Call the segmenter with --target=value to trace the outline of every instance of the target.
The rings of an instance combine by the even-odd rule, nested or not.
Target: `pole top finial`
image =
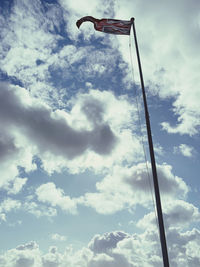
[[[135,18],[133,16],[131,19],[132,24],[134,22]]]

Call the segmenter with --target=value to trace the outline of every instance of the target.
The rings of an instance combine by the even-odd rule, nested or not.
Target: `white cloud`
[[[20,201],[9,198],[6,199],[1,202],[1,211],[9,212],[13,209],[17,209],[21,207],[21,205]]]
[[[22,0],[17,0],[12,5],[9,16],[1,16],[2,23],[1,30],[3,33],[1,36],[2,49],[0,50],[1,68],[8,75],[17,79],[36,96],[44,99],[49,102],[50,100],[49,94],[53,92],[53,88],[49,86],[49,65],[47,61],[51,56],[52,51],[57,45],[57,41],[63,38],[56,33],[55,29],[60,30],[60,25],[62,21],[62,10],[56,5],[46,4],[42,5],[40,1],[34,1],[34,3],[28,3]],[[37,64],[38,61],[42,64]]]
[[[9,250],[0,256],[0,266],[5,267],[30,266],[45,267],[49,266],[62,267],[66,266],[73,267],[101,267],[105,266],[114,267],[119,267],[123,266],[128,267],[140,266],[149,267],[158,267],[162,265],[160,243],[157,231],[151,230],[150,229],[141,234],[135,234],[131,235],[123,232],[112,232],[101,235],[96,235],[89,244],[89,248],[84,247],[78,251],[74,251],[69,246],[64,253],[59,253],[56,247],[50,247],[48,253],[44,254],[39,248],[36,242],[32,241],[26,244],[17,246],[17,248]],[[199,253],[200,237],[200,232],[196,229],[185,232],[181,232],[174,228],[169,230],[167,236],[170,265],[177,267],[195,267],[199,265],[200,261]]]
[[[32,214],[38,218],[41,218],[39,217],[43,216],[50,218],[53,217],[57,215],[57,211],[56,209],[45,205],[39,204],[33,201],[28,201],[23,204],[23,206],[24,210],[29,213]]]
[[[7,198],[3,200],[0,204],[0,218],[2,221],[6,221],[6,214],[9,212],[18,210],[21,206],[21,202],[20,201],[9,198]]]
[[[154,146],[154,150],[157,155],[159,156],[163,156],[165,152],[164,153],[164,148],[159,144],[155,144]]]
[[[194,148],[191,146],[185,144],[181,144],[177,147],[174,147],[174,153],[179,153],[186,157],[192,157],[194,154]]]
[[[138,41],[140,48],[145,83],[150,89],[152,93],[156,93],[162,98],[166,98],[170,97],[173,102],[173,112],[178,118],[176,125],[174,127],[168,122],[163,122],[162,127],[170,133],[176,133],[193,135],[198,133],[200,108],[199,107],[199,90],[200,80],[198,71],[199,67],[199,49],[197,45],[199,41],[199,11],[198,13],[199,3],[194,0],[189,2],[186,0],[179,0],[175,3],[171,0],[164,3],[158,0],[154,0],[148,3],[137,0],[133,2],[126,1],[117,1],[115,7],[115,16],[118,18],[127,19],[134,16],[136,26]],[[120,37],[118,39],[120,46],[120,50],[126,62],[130,63],[129,56],[129,52],[127,48],[127,40]],[[134,53],[135,80],[139,83],[139,78],[135,52]]]
[[[50,4],[38,1],[28,4],[23,0],[14,1],[10,16],[0,17],[3,21],[1,30],[3,31],[1,43],[3,48],[0,52],[2,70],[10,76],[17,78],[33,95],[41,99],[55,107],[59,106],[64,107],[66,100],[70,91],[70,86],[66,87],[57,83],[56,88],[53,87],[52,78],[58,77],[65,82],[71,79],[72,75],[76,76],[77,80],[84,80],[87,73],[87,77],[105,74],[108,76],[112,71],[112,66],[116,66],[116,54],[108,48],[96,50],[92,45],[87,45],[83,47],[79,47],[72,44],[66,45],[58,41],[66,41],[60,32],[62,25],[66,22],[68,33],[67,31],[68,38],[80,34],[76,26],[76,21],[83,12],[83,9],[80,10],[76,2],[76,9],[71,1],[59,1],[61,5],[55,4]],[[95,2],[89,5],[93,13],[99,8],[98,14],[103,14],[102,5]],[[105,0],[104,7],[109,6]],[[91,36],[92,32],[86,36]],[[79,63],[84,60],[84,64]],[[83,5],[86,7],[87,3]]]
[[[171,262],[173,263],[175,267],[184,266],[190,266],[194,267],[198,265],[199,265],[200,261],[199,256],[199,252],[198,254],[199,248],[200,234],[198,230],[196,229],[182,233],[178,232],[174,229],[168,233],[168,239],[171,244],[173,246],[170,250],[169,254],[171,258]]]
[[[0,261],[0,266],[4,266],[6,267],[10,266],[15,267],[21,267],[42,266],[41,263],[40,253],[38,245],[33,241],[32,241],[28,243],[27,244],[18,246],[16,249],[12,249],[7,251],[4,255],[5,256],[1,256]]]
[[[56,188],[55,184],[51,182],[49,182],[49,183],[41,185],[36,189],[36,193],[38,200],[44,203],[47,203],[53,206],[54,207],[58,206],[59,207],[64,211],[74,214],[78,213],[77,212],[77,204],[75,199],[71,199],[70,197],[65,195],[63,190],[59,188]]]
[[[23,187],[26,183],[28,179],[29,178],[22,178],[16,177],[12,183],[13,184],[9,184],[9,186],[4,189],[6,189],[8,194],[17,194],[21,191]]]
[[[66,241],[66,236],[65,236],[55,233],[56,234],[51,234],[51,239],[55,241]]]
[[[57,252],[57,247],[50,247],[49,249],[49,253],[45,254],[42,258],[42,267],[53,267],[62,266],[62,257],[63,259],[62,255]]]
[[[23,142],[23,146],[20,145],[20,139],[16,140],[14,136],[10,136],[11,133],[6,126],[1,129],[0,146],[0,174],[1,178],[0,183],[0,188],[7,190],[11,194],[16,194],[21,191],[21,190],[26,183],[28,179],[19,177],[20,175],[19,171],[18,166],[23,166],[27,172],[28,171],[35,170],[36,166],[32,161],[33,150],[30,146],[26,146],[26,142]],[[12,134],[15,135],[15,133],[13,130]]]
[[[105,266],[112,267],[117,266],[115,260],[110,256],[106,254],[100,253],[102,254],[99,254],[95,255],[92,259],[88,264],[88,267],[101,267]],[[124,264],[123,266],[125,266]]]
[[[29,213],[32,214],[38,218],[42,217],[43,216],[48,217],[48,219],[52,219],[51,218],[56,216],[57,214],[57,210],[53,207],[36,202],[32,201],[24,201],[24,202],[17,200],[9,198],[5,198],[0,204],[0,222],[5,221],[3,222],[7,221],[6,214],[7,216],[7,213],[15,212],[20,209],[20,211],[24,211]],[[8,225],[13,227],[14,226],[22,223],[19,219],[17,222],[13,223],[9,223]]]

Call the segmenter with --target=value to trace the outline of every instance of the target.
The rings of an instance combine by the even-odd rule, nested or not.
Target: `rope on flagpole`
[[[157,215],[156,208],[155,200],[153,192],[153,187],[151,181],[150,174],[148,166],[147,154],[146,153],[144,141],[144,136],[142,131],[141,114],[139,104],[137,89],[136,88],[135,95],[136,102],[138,117],[139,125],[139,129],[141,136],[141,142],[142,144],[144,157],[146,169],[149,184],[151,195],[152,201],[154,209],[154,212],[157,228],[159,234],[159,227]],[[129,36],[129,51],[130,55],[131,69],[133,81],[134,84],[135,82],[134,68],[133,65],[132,50],[131,33]]]

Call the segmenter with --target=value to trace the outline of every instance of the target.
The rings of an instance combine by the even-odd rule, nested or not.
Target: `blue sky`
[[[79,30],[76,26],[76,21],[84,16],[90,15],[98,18],[135,19],[151,122],[169,254],[170,266],[191,267],[200,265],[200,236],[199,137],[200,115],[199,99],[200,95],[199,58],[200,2],[193,0],[164,1],[124,0],[84,0],[40,0],[30,1],[20,0],[12,1],[2,0],[0,4],[0,124],[0,233],[2,241],[0,245],[0,266],[5,267],[29,266],[40,267],[103,267],[139,267],[162,266],[162,262],[158,231],[152,198],[152,181],[141,92],[133,36],[116,36],[95,31],[92,24],[88,22],[82,24]]]

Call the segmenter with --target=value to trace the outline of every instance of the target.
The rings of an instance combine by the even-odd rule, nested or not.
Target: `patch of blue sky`
[[[29,178],[27,182],[27,187],[29,188],[30,187],[35,189],[36,188],[41,185],[45,183],[51,182],[55,184],[57,188],[62,188],[65,194],[65,195],[69,195],[71,197],[78,197],[88,192],[96,192],[96,189],[95,184],[103,178],[102,175],[96,175],[92,172],[88,171],[83,172],[85,173],[75,174],[71,174],[66,171],[64,171],[61,173],[57,173],[55,172],[49,176],[46,172],[41,170],[37,170],[28,175]]]
[[[57,53],[66,45],[71,45],[75,44],[74,41],[75,40],[71,40],[66,32],[65,27],[66,29],[66,23],[61,17],[59,23],[60,23],[59,28],[54,25],[54,31],[52,33],[57,35],[58,36],[59,36],[58,40],[56,42],[56,47],[52,49],[52,54],[56,54]],[[48,31],[51,33],[51,30]]]
[[[0,250],[3,251],[15,247],[19,244],[22,244],[34,239],[39,245],[43,252],[47,251],[50,245],[55,245],[55,241],[53,242],[50,237],[55,232],[67,237],[65,242],[56,244],[60,249],[65,249],[67,245],[73,245],[74,248],[79,249],[84,245],[86,246],[95,234],[101,234],[115,230],[123,230],[131,233],[142,232],[133,224],[143,216],[144,208],[138,205],[134,213],[130,213],[127,209],[108,215],[97,214],[92,208],[84,207],[79,207],[77,215],[66,214],[58,208],[57,213],[59,215],[50,219],[45,216],[38,218],[31,214],[21,210],[7,214],[8,223],[1,223],[1,238],[6,241],[0,246]]]
[[[78,215],[74,215],[66,214],[62,212],[58,211],[58,216],[54,218],[51,224],[52,228],[54,232],[56,227],[61,235],[67,236],[67,243],[71,244],[77,248],[81,248],[80,245],[82,246],[88,244],[89,242],[95,234],[101,234],[117,230],[126,231],[132,233],[141,232],[141,229],[135,226],[134,221],[136,222],[139,218],[140,220],[145,209],[141,207],[136,208],[135,213],[131,213],[126,210],[120,211],[113,214],[108,215],[104,215],[96,213],[92,208],[84,207],[78,207]],[[45,240],[40,242],[42,246],[45,246]]]
[[[41,2],[43,3],[56,4],[59,2],[56,0],[42,0]]]
[[[59,90],[63,94],[62,99],[65,102],[78,92],[82,91],[87,92],[86,83],[91,83],[91,88],[97,89],[101,91],[112,91],[116,95],[121,95],[125,93],[124,88],[125,86],[122,81],[123,77],[123,71],[119,67],[119,60],[113,62],[114,64],[108,67],[108,62],[103,63],[100,59],[99,66],[105,68],[105,70],[102,74],[95,70],[92,70],[92,66],[88,68],[88,59],[84,58],[81,62],[71,64],[64,68],[57,66],[50,66],[48,70],[50,74],[49,83],[57,89],[59,95]],[[96,53],[94,48],[92,53]],[[129,92],[130,96],[134,92]],[[66,87],[66,91],[62,89]],[[103,50],[100,51],[103,53]]]
[[[11,11],[11,9],[14,3],[14,0],[8,0],[10,1],[5,0],[1,0],[0,11],[0,13],[4,16],[9,16]]]
[[[13,249],[11,248],[16,247],[20,244],[30,242],[30,240],[37,240],[40,242],[43,240],[47,240],[50,234],[55,231],[55,224],[52,224],[50,220],[44,216],[38,218],[34,215],[29,213],[22,210],[19,210],[14,212],[10,213],[7,214],[7,221],[9,222],[3,222],[1,225],[1,237],[4,242],[0,244],[0,250],[4,251],[8,249]]]

